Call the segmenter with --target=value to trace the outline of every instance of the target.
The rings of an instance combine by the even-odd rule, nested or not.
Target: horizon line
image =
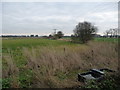
[[[43,36],[48,36],[52,33],[48,34],[41,34],[32,33],[28,34],[0,34],[0,36],[5,35],[9,36],[8,35],[14,36],[12,35],[17,36],[28,36],[32,35],[36,36],[34,35]],[[68,34],[64,34],[64,36],[70,36],[74,33],[70,33]],[[103,35],[105,34],[102,33],[95,33],[102,36]]]

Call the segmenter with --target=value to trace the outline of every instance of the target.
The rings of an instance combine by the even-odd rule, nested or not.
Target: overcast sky
[[[87,21],[91,22],[98,27],[99,30],[98,33],[102,33],[106,30],[112,28],[117,28],[118,26],[118,3],[116,2],[43,2],[19,2],[3,2],[2,5],[2,12],[0,12],[1,15],[2,13],[2,33],[5,34],[32,34],[47,35],[51,33],[53,33],[53,29],[55,29],[55,28],[61,31],[66,35],[71,35],[73,32],[73,30],[78,23],[79,22]]]

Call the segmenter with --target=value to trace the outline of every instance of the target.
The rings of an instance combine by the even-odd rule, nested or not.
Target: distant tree
[[[41,37],[43,38],[47,38],[49,37],[45,35],[43,36]]]
[[[110,33],[109,29],[108,31],[107,29],[104,33],[106,37],[108,37]]]
[[[48,37],[49,39],[53,39],[53,35],[50,34]]]
[[[34,37],[34,35],[30,35],[30,37]]]
[[[56,37],[61,38],[65,35],[61,32],[63,31],[58,31],[56,35]]]
[[[110,33],[110,37],[113,37],[113,29],[110,29],[109,31]]]
[[[50,33],[49,37],[51,38],[52,36]]]
[[[65,35],[61,32],[63,31],[58,31],[55,35],[55,33],[52,35],[50,35],[48,36],[53,38],[51,39],[58,39],[63,37]]]
[[[114,33],[114,37],[117,37],[118,33],[118,28],[114,28],[116,29],[113,29]]]
[[[84,21],[86,22],[78,23],[78,24],[74,30],[73,29],[74,35],[72,35],[72,36],[73,41],[77,42],[76,41],[78,42],[85,43],[90,40],[93,39],[94,36],[97,30],[97,26],[96,28],[93,24],[92,26],[92,23],[88,22]]]
[[[116,29],[113,29],[113,37],[116,37]]]
[[[38,37],[38,35],[35,35],[35,37]]]
[[[113,37],[117,37],[118,33],[118,29],[116,28],[114,29],[110,29],[105,31],[104,33],[106,37],[110,37],[108,36]]]
[[[112,37],[117,37],[118,33],[118,28],[114,28],[113,30],[112,28]]]

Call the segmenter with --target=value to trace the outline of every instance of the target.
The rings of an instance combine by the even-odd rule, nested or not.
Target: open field
[[[95,41],[99,41],[110,42],[114,43],[118,42],[118,38],[95,38],[94,42]]]
[[[85,85],[81,82],[77,82],[77,73],[79,73],[92,68],[107,68],[115,70],[117,70],[118,64],[118,47],[117,40],[115,39],[104,39],[98,38],[85,44],[76,44],[68,41],[62,40],[54,40],[35,38],[24,38],[18,39],[20,38],[8,39],[3,39],[2,44],[2,51],[3,77],[3,88],[7,88],[11,87],[14,88],[45,88],[56,87],[63,88],[68,87],[66,88],[80,86]]]
[[[64,39],[60,41],[58,40],[53,40],[45,39],[37,38],[39,39],[33,38],[6,38],[8,39],[4,38],[6,39],[3,38],[2,42],[3,40],[2,47],[5,48],[9,48],[24,47],[39,46],[49,46],[53,45],[51,46],[65,45],[76,45],[70,42],[67,42],[64,40],[68,40],[68,41],[71,39],[69,38],[65,39],[67,38],[62,38]],[[106,42],[110,42],[114,43],[118,42],[118,39],[116,38],[95,38],[94,41],[95,41],[99,42],[97,41],[104,42],[102,41]]]

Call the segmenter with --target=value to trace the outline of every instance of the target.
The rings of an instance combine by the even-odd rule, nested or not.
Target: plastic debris
[[[79,72],[78,77],[78,81],[83,81],[83,82],[88,80],[92,80],[90,79],[94,80],[98,80],[102,79],[105,75],[105,71],[110,72],[116,72],[114,71],[109,69],[103,68],[105,69],[90,69],[90,71],[83,73],[80,74]]]

